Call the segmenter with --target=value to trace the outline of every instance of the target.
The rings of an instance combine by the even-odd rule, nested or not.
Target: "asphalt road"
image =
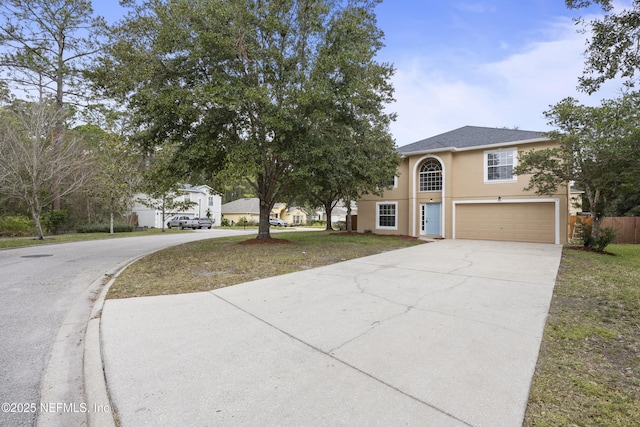
[[[179,233],[37,246],[0,251],[0,426],[24,426],[41,425],[85,425],[85,418],[82,397],[82,342],[96,287],[108,273],[113,273],[137,257],[171,246],[196,240],[242,234],[254,234],[255,231],[198,230]],[[48,383],[70,389],[62,392],[43,389],[43,378],[46,371],[50,378]],[[60,360],[51,360],[53,347],[58,345],[56,353]],[[39,418],[44,415],[45,423]]]

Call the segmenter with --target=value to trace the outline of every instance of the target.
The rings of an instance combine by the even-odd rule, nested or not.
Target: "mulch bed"
[[[600,254],[605,255],[616,256],[615,254],[610,252],[604,251],[589,247],[583,246],[566,246],[568,249],[580,251],[591,252]]]

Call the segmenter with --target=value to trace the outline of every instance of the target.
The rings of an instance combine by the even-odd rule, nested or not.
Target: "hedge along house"
[[[517,241],[562,244],[567,242],[568,210],[568,186],[559,187],[557,195],[539,196],[533,191],[524,191],[531,176],[516,176],[512,172],[518,161],[518,152],[554,147],[555,143],[539,132],[467,126],[398,148],[403,159],[393,183],[381,197],[368,195],[358,201],[358,232],[370,231],[377,234],[394,234],[442,238]]]

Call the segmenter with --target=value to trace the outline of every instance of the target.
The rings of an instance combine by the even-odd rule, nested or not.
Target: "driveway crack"
[[[323,350],[297,337],[262,318],[239,306],[211,291],[208,293],[215,297],[264,324],[278,331],[292,339],[308,347],[317,352],[322,354],[351,369],[407,397],[408,398],[439,412],[455,420],[468,427],[473,427],[473,425],[444,410],[437,407],[413,395],[408,393],[397,387],[337,357],[329,352]],[[405,314],[407,313],[401,313],[391,317]]]

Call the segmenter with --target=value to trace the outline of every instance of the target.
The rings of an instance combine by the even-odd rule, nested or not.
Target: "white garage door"
[[[466,239],[555,243],[555,206],[553,202],[531,203],[509,203],[504,202],[488,204],[456,204],[456,238]]]

